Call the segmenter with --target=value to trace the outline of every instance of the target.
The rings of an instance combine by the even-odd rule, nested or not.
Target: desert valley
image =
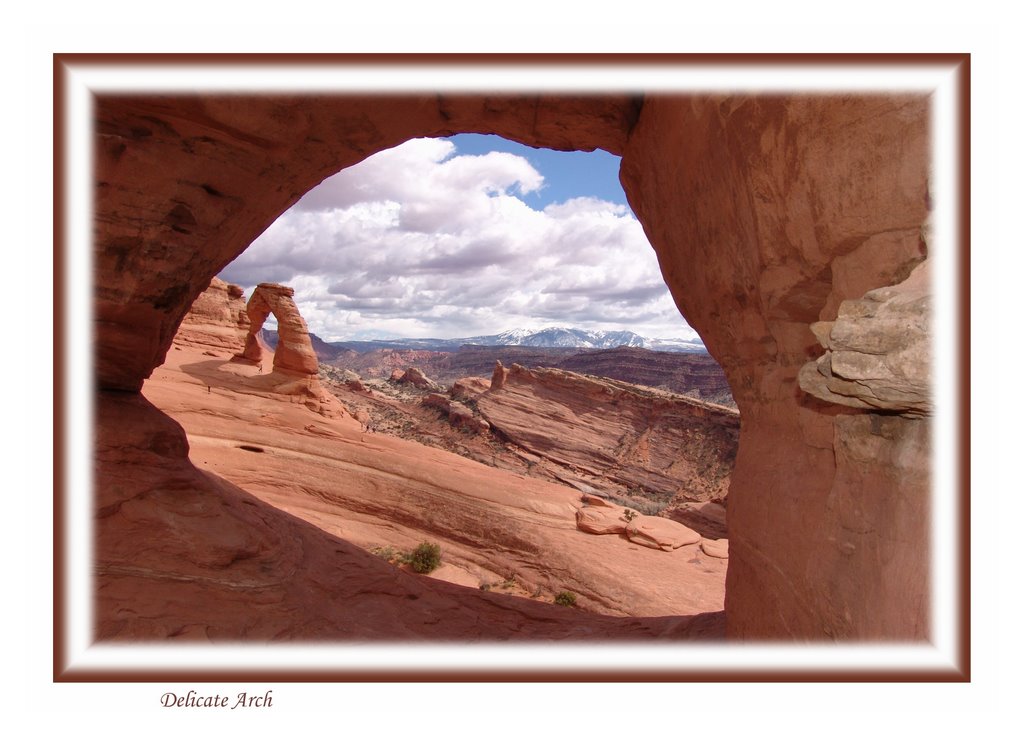
[[[304,621],[304,634],[402,638],[430,630],[432,638],[487,639],[494,628],[477,620],[489,615],[517,620],[500,637],[587,638],[656,636],[718,638],[724,635],[723,608],[728,551],[725,506],[740,428],[735,409],[659,389],[583,373],[491,361],[490,375],[465,375],[442,386],[416,365],[391,368],[403,351],[388,351],[362,373],[320,362],[288,287],[260,285],[247,306],[240,289],[215,279],[186,316],[164,363],[144,385],[142,396],[185,428],[189,458],[211,485],[226,486],[246,505],[261,502],[347,547],[345,599],[368,612],[340,633],[321,611],[323,631]],[[176,632],[146,630],[136,616],[108,623],[100,636],[157,635],[217,640],[241,633],[214,615]],[[440,548],[440,566],[421,575],[409,564],[409,553],[424,541]],[[296,623],[261,618],[247,622],[271,639],[297,636]],[[404,600],[415,626],[381,617],[379,601]],[[236,549],[222,536],[224,559],[261,558],[272,550],[248,549],[240,538]],[[706,390],[718,389],[703,352],[694,357]],[[255,324],[271,311],[278,317],[279,333],[268,334]],[[633,349],[628,365],[643,364],[643,349]],[[425,363],[422,351],[409,362]]]

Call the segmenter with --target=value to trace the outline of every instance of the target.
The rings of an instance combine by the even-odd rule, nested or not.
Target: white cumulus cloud
[[[458,155],[452,142],[442,139],[416,139],[375,155],[325,180],[282,216],[224,271],[221,277],[250,289],[263,280],[292,285],[300,308],[312,331],[327,340],[391,336],[416,337],[456,337],[495,333],[518,327],[537,328],[560,325],[594,329],[627,329],[651,337],[688,337],[694,334],[677,312],[640,224],[626,206],[583,196],[534,210],[520,196],[542,189],[545,177],[520,155],[495,152],[477,156]]]

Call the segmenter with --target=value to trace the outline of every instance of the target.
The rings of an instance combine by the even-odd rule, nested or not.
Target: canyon
[[[687,395],[705,401],[736,408],[725,374],[712,357],[703,351],[663,352],[628,346],[600,349],[587,349],[555,347],[460,345],[451,350],[434,350],[414,348],[377,348],[360,352],[331,344],[311,335],[312,344],[321,364],[352,371],[366,377],[386,377],[393,370],[411,366],[421,369],[440,383],[449,385],[461,377],[489,375],[496,361],[507,365],[518,364],[528,368],[555,368],[619,380]],[[277,332],[264,330],[263,338],[271,347],[277,343]]]
[[[298,639],[355,636],[446,640],[453,637],[516,638],[689,637],[706,630],[705,618],[613,617],[406,575],[347,540],[359,530],[339,527],[336,535],[281,510],[203,466],[172,413],[175,399],[160,394],[159,383],[181,380],[211,402],[222,383],[235,386],[256,367],[173,349],[173,339],[192,304],[215,276],[281,213],[326,176],[408,138],[478,131],[557,150],[604,150],[623,156],[619,180],[656,253],[677,306],[724,372],[740,414],[739,447],[729,482],[724,629],[729,641],[924,641],[930,637],[930,399],[924,366],[929,352],[929,107],[926,95],[665,94],[587,95],[526,93],[310,97],[273,95],[97,95],[95,102],[94,299],[96,411],[95,596],[99,639],[192,638]],[[313,411],[299,395],[273,399],[270,411],[254,393],[251,402],[236,402],[247,437],[210,435],[210,446],[255,456],[267,431],[309,435],[337,430],[325,422],[349,422],[348,445],[363,445],[357,421]],[[367,461],[402,466],[406,446],[381,435],[368,440]],[[665,561],[696,545],[712,561],[701,542],[667,553],[608,534],[584,537]],[[457,464],[450,475],[478,488],[471,471]],[[565,507],[560,528],[576,534],[574,515]]]

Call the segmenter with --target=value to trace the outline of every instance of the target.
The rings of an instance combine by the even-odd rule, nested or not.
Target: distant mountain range
[[[629,331],[592,331],[573,328],[554,327],[541,330],[516,329],[493,335],[446,339],[436,338],[405,338],[385,340],[325,342],[311,334],[314,344],[319,343],[341,350],[352,350],[362,353],[378,349],[412,349],[453,352],[466,345],[491,346],[511,346],[594,349],[605,349],[626,346],[664,352],[707,352],[699,338],[687,339],[665,339],[647,338]]]

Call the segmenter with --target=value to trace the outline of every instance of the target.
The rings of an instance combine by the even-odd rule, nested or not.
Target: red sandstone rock
[[[435,382],[426,377],[420,369],[415,367],[410,367],[404,371],[400,378],[396,379],[398,383],[408,384],[412,385],[421,390],[433,391],[437,391],[441,388]]]
[[[318,362],[309,337],[307,326],[292,298],[295,292],[292,288],[276,284],[260,283],[250,298],[247,308],[250,324],[249,333],[243,357],[256,364],[262,360],[262,349],[256,337],[267,317],[273,312],[278,321],[278,341],[274,354],[274,371],[309,376],[318,376]]]
[[[496,361],[490,384],[490,391],[496,391],[502,389],[506,382],[509,370],[502,365],[501,361]]]
[[[626,527],[626,534],[631,542],[656,549],[667,551],[700,542],[701,538],[698,533],[679,523],[662,517],[640,516],[631,520]]]
[[[242,288],[215,277],[210,283],[209,287],[198,296],[183,320],[181,326],[175,336],[175,341],[181,344],[208,346],[233,354],[243,352],[250,325]]]
[[[887,416],[867,409],[854,417],[797,389],[798,371],[818,349],[810,324],[835,320],[840,305],[870,290],[899,284],[926,253],[920,233],[928,214],[929,103],[924,95],[648,95],[636,97],[542,95],[297,98],[266,96],[102,96],[96,99],[95,304],[97,382],[101,388],[133,392],[165,357],[180,320],[220,267],[235,258],[271,221],[311,187],[339,169],[411,137],[469,131],[501,134],[527,144],[587,150],[597,147],[623,155],[620,177],[630,203],[645,228],[677,304],[724,369],[743,417],[740,453],[730,486],[729,635],[736,639],[920,639],[928,636],[929,420]],[[139,581],[156,601],[187,601],[169,581],[173,572]],[[100,625],[117,613],[112,574],[102,573]],[[137,550],[130,547],[111,552],[106,564],[125,567]],[[301,599],[264,603],[269,618]],[[100,476],[100,487],[114,482],[112,471]]]
[[[461,428],[478,433],[486,433],[490,428],[489,423],[475,416],[472,410],[460,403],[452,401],[442,394],[432,393],[422,399],[421,404],[438,409],[448,417],[450,424],[454,427]]]
[[[620,534],[626,531],[627,523],[623,515],[623,509],[618,507],[586,506],[579,509],[576,513],[576,525],[581,530],[593,534]]]
[[[447,414],[451,411],[452,402],[446,396],[436,393],[432,393],[422,398],[421,403],[425,406],[429,406],[438,409]]]
[[[726,508],[722,504],[713,502],[695,502],[675,505],[664,514],[668,518],[679,522],[695,530],[703,537],[714,539],[726,538],[728,534]]]
[[[450,394],[453,399],[461,399],[466,398],[474,400],[481,394],[489,388],[490,384],[485,379],[470,377],[456,380],[453,384],[451,389]]]
[[[405,372],[403,369],[399,369],[395,368],[390,374],[389,381],[396,383],[400,381],[404,376]]]
[[[728,539],[723,539],[713,540],[702,538],[700,542],[702,551],[709,556],[724,559],[728,558]]]
[[[624,540],[578,534],[575,521],[578,492],[548,482],[518,477],[449,453],[379,434],[367,433],[350,417],[313,416],[283,395],[251,393],[246,381],[248,366],[207,361],[194,368],[196,349],[187,348],[174,354],[145,386],[145,396],[176,418],[189,433],[188,445],[176,424],[139,399],[145,410],[102,415],[106,429],[98,447],[103,489],[101,536],[112,535],[103,548],[102,582],[100,618],[104,639],[164,639],[180,629],[214,640],[340,638],[466,640],[651,637],[692,625],[687,615],[722,607],[725,563],[711,570],[674,566],[658,552],[619,556]],[[440,542],[448,580],[490,582],[508,577],[510,569],[526,591],[542,588],[549,600],[560,588],[577,591],[582,609],[578,618],[545,615],[552,605],[480,592],[476,585],[457,589],[411,573],[394,574],[380,560],[349,545],[412,548],[425,538]],[[188,595],[180,600],[166,595],[167,575],[177,567]],[[597,615],[662,616],[660,620],[611,618]],[[262,605],[258,624],[244,611]],[[187,565],[193,557],[213,571]],[[115,559],[133,559],[133,565],[116,565]],[[227,497],[228,516],[218,516]],[[207,394],[205,382],[218,386]]]
[[[461,404],[453,402],[450,408],[449,415],[449,420],[452,426],[479,434],[486,434],[490,429],[490,425],[487,421],[475,416],[469,408]]]
[[[545,458],[569,470],[580,470],[592,486],[611,492],[635,490],[639,485],[645,494],[664,503],[722,498],[727,494],[740,418],[732,410],[655,390],[553,369],[526,369],[516,364],[509,368],[502,389],[483,393],[476,401],[482,416],[503,436],[529,452]]]
[[[867,466],[847,457],[847,433],[863,432],[875,415],[847,430],[838,409],[808,396],[797,387],[799,368],[820,351],[810,324],[835,319],[838,305],[869,290],[900,283],[923,256],[921,229],[928,217],[929,113],[924,96],[733,96],[647,97],[622,160],[619,179],[657,254],[662,271],[680,309],[724,369],[743,417],[738,460],[731,477],[729,499],[728,631],[734,639],[920,639],[928,628],[928,533],[919,520],[928,517],[928,465],[917,452],[928,431],[918,419],[887,420],[889,435],[879,460]],[[900,449],[923,461],[912,471],[892,463]],[[854,509],[860,513],[860,544],[846,528]]]

